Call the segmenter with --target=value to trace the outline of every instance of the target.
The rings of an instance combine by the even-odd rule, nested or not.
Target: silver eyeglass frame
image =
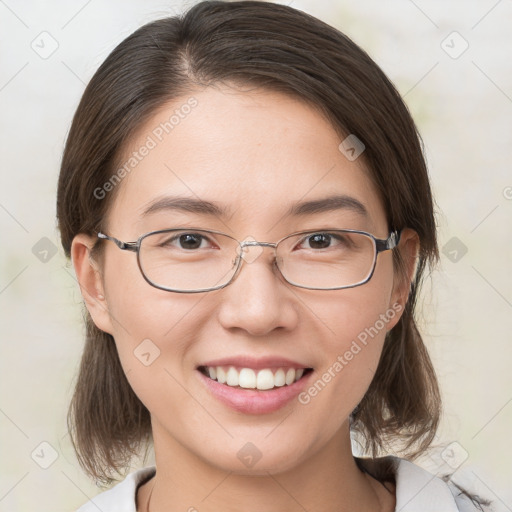
[[[367,277],[363,280],[355,284],[329,288],[317,288],[300,285],[290,281],[284,276],[275,259],[274,264],[285,281],[293,286],[306,289],[315,290],[323,290],[327,291],[352,288],[363,285],[370,281],[374,273],[376,265],[378,254],[388,250],[392,250],[398,246],[401,234],[401,230],[397,230],[391,231],[387,239],[380,239],[369,233],[364,231],[348,229],[318,229],[295,232],[285,236],[275,243],[263,242],[252,240],[241,242],[226,233],[214,230],[209,230],[201,228],[185,227],[175,228],[152,231],[141,235],[136,241],[128,242],[124,242],[116,238],[100,232],[97,233],[97,238],[112,241],[119,249],[137,253],[137,263],[140,271],[144,279],[153,287],[166,291],[178,293],[198,293],[212,291],[224,288],[232,283],[241,270],[243,258],[242,255],[244,248],[253,246],[272,247],[276,251],[279,244],[284,240],[293,236],[320,233],[324,231],[327,233],[339,232],[354,233],[365,235],[373,240],[375,251],[372,268]],[[151,281],[146,275],[140,263],[140,249],[142,241],[147,237],[154,234],[173,232],[174,231],[187,231],[219,234],[227,237],[238,243],[240,249],[240,253],[237,257],[237,265],[235,271],[229,281],[216,287],[196,290],[179,290],[159,285]]]

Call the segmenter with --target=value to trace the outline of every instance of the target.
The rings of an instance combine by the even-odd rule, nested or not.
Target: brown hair
[[[101,230],[114,197],[112,192],[100,200],[94,192],[111,178],[120,162],[121,154],[138,129],[162,105],[201,87],[223,82],[260,87],[298,97],[319,109],[342,135],[354,134],[367,146],[363,156],[366,167],[381,196],[390,229],[412,228],[418,233],[420,241],[419,260],[409,299],[399,323],[387,334],[379,366],[366,394],[351,416],[351,428],[363,437],[366,451],[376,458],[392,441],[404,444],[402,452],[412,459],[430,445],[438,427],[441,403],[437,380],[430,359],[416,325],[414,315],[418,289],[428,266],[439,258],[432,196],[419,136],[407,108],[396,89],[370,57],[347,37],[334,28],[307,14],[285,5],[254,1],[205,1],[194,6],[183,15],[158,20],[141,27],[116,47],[97,71],[86,88],[73,120],[64,151],[58,186],[57,215],[64,251],[69,258],[72,240],[79,232],[94,235]],[[86,311],[86,340],[78,377],[68,416],[68,424],[79,462],[88,474],[100,481],[109,482],[113,471],[120,473],[151,439],[150,414],[132,390],[122,370],[112,337],[96,327]],[[399,253],[395,250],[395,262],[400,269]]]

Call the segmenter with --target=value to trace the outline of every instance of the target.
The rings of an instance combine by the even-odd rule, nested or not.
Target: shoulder
[[[481,512],[482,508],[477,505],[475,501],[471,500],[468,495],[452,482],[447,482],[408,460],[396,457],[390,456],[391,461],[395,469],[396,493],[396,510],[403,512],[435,512]]]
[[[149,466],[133,472],[126,476],[125,479],[110,489],[101,493],[78,509],[76,512],[98,512],[99,509],[103,512],[136,512],[136,497],[137,487],[145,481],[154,475],[156,470],[154,466]]]

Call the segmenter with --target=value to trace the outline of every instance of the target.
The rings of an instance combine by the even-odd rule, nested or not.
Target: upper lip
[[[290,359],[280,357],[270,356],[256,358],[242,355],[240,356],[234,356],[212,360],[203,363],[199,366],[213,367],[224,366],[230,366],[255,369],[276,368],[293,368],[297,369],[304,368],[310,368],[310,366]]]

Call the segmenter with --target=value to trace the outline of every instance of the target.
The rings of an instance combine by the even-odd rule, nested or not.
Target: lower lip
[[[310,372],[297,381],[292,384],[263,391],[252,389],[245,389],[232,387],[221,383],[206,376],[197,369],[198,374],[209,390],[217,399],[234,410],[247,414],[267,414],[278,410],[293,400],[305,387],[312,372]]]

